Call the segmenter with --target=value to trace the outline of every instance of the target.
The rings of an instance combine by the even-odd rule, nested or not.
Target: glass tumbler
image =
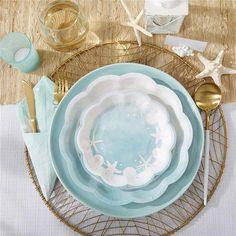
[[[10,64],[14,67],[17,68],[23,72],[27,73],[36,70],[40,64],[40,58],[37,52],[33,46],[32,43],[28,37],[24,34],[20,32],[11,32],[13,33],[9,33],[2,38],[0,40],[0,58],[1,58],[6,62]]]
[[[41,28],[43,38],[46,43],[54,49],[60,51],[69,51],[78,48],[82,45],[86,38],[89,28],[88,23],[81,11],[79,4],[73,2],[68,0],[56,0],[46,5],[40,13],[39,17]]]

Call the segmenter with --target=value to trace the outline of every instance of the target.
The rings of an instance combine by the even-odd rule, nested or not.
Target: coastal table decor
[[[187,46],[173,46],[172,49],[172,51],[176,53],[177,55],[181,57],[188,56],[194,56],[193,50]]]
[[[33,92],[32,98],[30,98],[29,107],[26,100],[24,98],[17,106],[17,114],[18,118],[21,128],[24,141],[27,147],[28,151],[31,155],[31,162],[33,163],[35,175],[37,176],[37,180],[40,185],[41,190],[44,197],[47,201],[49,199],[54,187],[56,179],[56,175],[50,160],[50,154],[48,146],[48,136],[51,120],[55,112],[56,107],[54,103],[54,98],[53,94],[54,88],[54,83],[50,79],[43,75],[40,80],[34,87],[32,92]],[[32,106],[35,106],[34,117],[37,121],[37,133],[32,132],[32,119],[30,116],[30,110],[33,110]],[[33,105],[32,99],[34,99],[34,103]]]
[[[127,235],[142,236],[171,235],[192,221],[204,209],[211,213],[210,204],[205,209],[206,201],[210,201],[221,179],[227,159],[227,129],[223,111],[219,102],[232,102],[235,98],[235,67],[235,41],[236,37],[233,33],[235,18],[234,10],[236,2],[232,0],[138,0],[68,0],[16,1],[15,5],[10,1],[2,0],[0,20],[0,65],[1,74],[0,104],[17,103],[21,115],[20,122],[26,147],[25,156],[28,171],[36,190],[49,210],[63,223],[80,235],[98,236]],[[155,179],[155,183],[161,183],[162,170],[165,174],[166,165],[170,174],[178,170],[179,176],[172,179],[165,188],[158,185],[150,185],[149,181],[138,182],[139,188],[133,178],[133,173],[147,173],[149,167],[160,139],[157,130],[162,126],[156,122],[148,131],[148,138],[143,137],[146,129],[132,121],[130,126],[124,121],[121,128],[117,128],[112,134],[110,143],[105,138],[102,127],[111,132],[109,125],[110,117],[117,117],[116,112],[103,114],[108,105],[119,109],[130,104],[134,110],[138,107],[139,113],[131,112],[137,118],[144,105],[150,104],[148,111],[144,109],[141,115],[145,118],[135,122],[153,122],[156,113],[169,113],[171,120],[167,119],[168,115],[163,116],[169,123],[165,128],[173,126],[172,142],[170,161],[158,172],[154,172],[150,180]],[[141,94],[110,92],[112,87],[106,86],[82,100],[72,106],[70,114],[63,113],[73,97],[84,91],[97,74],[101,76],[108,71],[120,76],[131,72],[149,76],[155,84],[171,89],[183,105],[182,113],[188,117],[190,126],[186,125],[186,120],[176,115],[175,104],[176,99],[154,93],[151,102]],[[142,139],[129,141],[130,133],[122,141],[122,148],[128,143],[132,148],[132,163],[126,162],[126,151],[117,152],[117,132],[123,138],[123,130],[134,130],[137,126],[142,129],[140,135]],[[208,88],[197,105],[208,113],[206,117],[197,109],[193,96],[208,84],[214,85],[217,89],[217,94]],[[82,165],[71,165],[73,159],[63,155],[55,155],[57,147],[61,150],[66,148],[78,153],[76,162]],[[65,86],[57,82],[66,79],[72,87],[59,104],[55,104],[55,93],[65,93]],[[127,175],[126,182],[114,189],[115,181],[109,182],[111,176],[121,173]],[[86,169],[87,151],[91,152],[98,164]],[[156,144],[147,149],[146,155],[139,155],[142,145],[154,139]],[[69,129],[74,128],[74,133],[66,131],[63,137],[58,135],[64,128],[66,118],[71,121]],[[103,178],[95,172],[102,161],[105,168]],[[31,87],[23,89],[21,84],[22,80],[35,84],[33,92]],[[204,142],[204,132],[203,127],[206,122],[206,151],[201,155]],[[158,102],[165,107],[154,111],[153,104],[158,106]],[[110,149],[116,154],[114,158],[107,154]],[[38,124],[31,126],[30,121],[36,119]],[[182,37],[164,36],[177,33]],[[26,93],[28,98],[18,103]],[[67,164],[59,169],[57,163]],[[229,128],[232,132],[233,127],[229,119]],[[51,126],[55,111],[57,117]],[[90,33],[94,37],[90,46]],[[186,156],[180,154],[184,148]],[[142,86],[135,80],[133,84]],[[166,107],[170,100],[174,103]],[[185,140],[189,140],[189,144],[184,145]],[[93,72],[98,69],[102,74]],[[52,2],[46,6],[43,2]],[[121,160],[116,157],[122,154]],[[26,226],[25,233],[30,231]],[[32,96],[36,98],[32,104]],[[69,181],[64,181],[69,175]],[[217,192],[217,198],[222,198]],[[148,116],[149,111],[153,116]],[[84,176],[89,178],[79,179]],[[141,194],[135,195],[140,190]],[[81,114],[76,113],[81,110]]]
[[[32,84],[29,83],[23,80],[22,82],[22,86],[23,86],[26,99],[28,109],[29,113],[29,118],[28,118],[31,128],[31,132],[33,133],[37,133],[38,130],[37,125],[36,113],[35,102],[34,94]]]
[[[188,56],[192,56],[194,55],[194,51],[202,52],[206,49],[207,43],[207,42],[196,40],[189,39],[181,37],[169,35],[167,35],[165,39],[165,44],[170,46],[172,47],[172,51],[174,52],[181,57]]]
[[[139,46],[141,46],[141,39],[140,32],[149,37],[152,37],[152,34],[143,28],[139,25],[138,24],[142,16],[143,16],[144,10],[141,10],[137,17],[134,19],[131,14],[130,11],[124,1],[125,0],[120,0],[121,3],[127,14],[129,21],[130,22],[121,23],[125,26],[132,27]]]
[[[114,206],[124,205],[133,202],[144,203],[157,198],[164,193],[168,185],[178,180],[186,170],[189,157],[188,150],[192,141],[192,126],[188,119],[184,113],[179,99],[175,93],[166,87],[161,85],[157,85],[151,78],[139,73],[129,73],[121,77],[109,75],[97,78],[89,87],[87,93],[79,93],[70,101],[66,110],[64,122],[59,139],[61,154],[64,159],[68,160],[75,156],[74,161],[78,161],[79,155],[81,162],[75,166],[80,166],[80,170],[75,173],[73,169],[69,172],[74,172],[74,179],[80,188],[82,187],[84,191],[93,192],[97,199],[105,200],[104,202]],[[105,159],[98,156],[87,166],[83,160],[82,151],[79,147],[77,137],[82,129],[84,121],[88,119],[84,117],[89,106],[95,103],[105,94],[118,88],[123,91],[129,88],[130,91],[139,91],[145,93],[149,92],[158,101],[168,106],[168,111],[172,114],[171,118],[177,132],[178,143],[174,148],[173,152],[175,157],[169,164],[168,172],[162,174],[157,181],[153,181],[152,185],[144,186],[140,188],[133,189],[132,186],[128,186],[124,189],[113,188],[112,192],[109,188],[101,183],[96,181],[92,176],[85,173],[85,170],[89,170],[92,165],[101,163],[100,160]],[[146,135],[144,140],[141,135],[134,137],[136,121],[129,125],[126,122],[122,124],[116,119],[120,125],[132,126],[132,132],[125,132],[128,128],[118,129],[117,133],[122,134],[118,136],[128,144],[121,143],[120,151],[116,149],[115,153],[109,155],[109,167],[113,170],[120,168],[126,164],[120,162],[122,158],[126,163],[126,159],[136,161],[136,165],[140,165],[143,170],[148,164],[150,149],[150,140]],[[142,65],[129,63],[125,64],[115,64],[98,69],[101,71],[107,72],[108,67],[113,68],[113,72],[126,68],[133,71]],[[106,152],[110,152],[109,148],[104,148],[102,138],[95,138],[93,134],[90,144],[94,151],[100,147],[100,155],[103,153],[107,156]],[[164,153],[156,160],[161,162],[158,167],[165,167],[165,161],[161,161],[163,155],[168,161],[168,153]],[[150,134],[153,142],[156,138],[160,138],[161,132],[155,132]],[[140,118],[140,116],[131,117],[129,113],[123,114],[123,118],[127,120]],[[120,159],[119,163],[123,165],[116,167],[118,163],[110,158],[115,155],[116,160]],[[135,145],[141,148],[130,148],[133,144],[130,139],[134,141],[139,142]],[[165,145],[170,144],[171,139],[167,136]],[[143,125],[137,129],[142,132],[146,133],[146,129],[143,130]],[[88,147],[86,139],[82,139],[83,143]],[[124,138],[128,136],[134,136],[125,141]],[[112,146],[117,148],[116,142],[112,142]],[[110,128],[106,131],[110,133],[114,129]],[[156,156],[158,149],[152,153]],[[97,74],[96,70],[89,74]],[[77,180],[78,172],[81,177]],[[148,120],[156,116],[151,115]],[[104,123],[109,126],[109,121]],[[75,89],[69,92],[75,93]],[[142,68],[149,69],[143,65]],[[110,135],[109,141],[113,139]],[[75,147],[77,153],[73,152]],[[124,150],[124,146],[129,149]],[[104,128],[100,134],[103,134]],[[126,157],[129,152],[129,158]],[[115,128],[118,126],[111,125]],[[197,155],[196,160],[200,157]],[[113,119],[109,119],[111,123]],[[122,117],[122,114],[117,117]],[[115,139],[118,139],[117,134]],[[81,166],[82,162],[84,167]],[[140,156],[140,150],[142,155]]]
[[[74,230],[84,235],[131,235],[162,235],[174,233],[179,229],[190,222],[203,208],[203,203],[202,199],[203,191],[203,181],[204,161],[201,165],[197,175],[193,183],[180,199],[175,202],[168,207],[158,212],[145,217],[130,219],[121,219],[107,216],[90,209],[79,202],[69,195],[59,181],[58,181],[50,198],[48,201],[43,197],[29,157],[26,151],[26,158],[28,165],[30,174],[37,190],[48,207],[60,220]],[[205,79],[196,79],[195,77],[198,72],[193,66],[173,53],[157,46],[150,44],[144,44],[140,47],[134,42],[120,41],[122,42],[109,43],[101,44],[81,52],[74,55],[56,69],[49,77],[53,80],[62,77],[66,77],[72,84],[77,81],[80,77],[97,68],[108,64],[122,62],[134,62],[149,65],[162,70],[168,73],[183,84],[190,94],[194,93],[196,87],[203,83]],[[220,180],[223,171],[226,155],[226,150],[227,138],[225,122],[221,108],[220,107],[210,113],[210,137],[211,141],[210,150],[211,151],[208,193],[209,201]],[[190,165],[186,171],[188,172]]]
[[[182,24],[186,15],[188,15],[188,0],[145,0],[145,14],[146,18],[145,21],[147,31],[148,31],[154,34],[161,34],[178,33],[180,30]]]
[[[191,184],[198,171],[202,157],[204,135],[202,121],[199,111],[189,93],[172,77],[159,69],[138,63],[117,63],[104,66],[90,72],[76,82],[61,102],[53,118],[49,140],[49,146],[51,153],[51,158],[56,174],[69,193],[76,199],[90,208],[109,216],[120,218],[132,218],[143,217],[157,212],[170,205],[182,195]],[[147,76],[145,80],[152,78],[153,82],[164,87],[158,87],[158,94],[163,96],[167,93],[163,88],[169,88],[179,99],[172,100],[175,104],[189,118],[180,120],[184,123],[190,121],[192,127],[183,144],[183,148],[179,156],[177,151],[181,148],[183,131],[179,131],[177,123],[172,123],[173,130],[170,124],[166,128],[166,135],[174,137],[172,131],[176,130],[176,147],[170,155],[170,149],[173,144],[171,138],[167,141],[164,135],[159,143],[149,134],[156,133],[153,126],[158,129],[156,121],[161,117],[156,112],[156,105],[144,113],[140,110],[146,107],[146,102],[142,106],[139,99],[134,99],[139,105],[139,115],[136,113],[137,109],[131,101],[118,107],[113,106],[104,112],[109,114],[119,112],[119,120],[111,118],[109,122],[119,123],[107,129],[108,121],[103,122],[107,125],[98,125],[102,130],[97,140],[103,140],[107,144],[99,154],[111,153],[100,159],[93,159],[103,165],[91,170],[92,153],[97,154],[91,150],[90,146],[85,137],[83,147],[72,141],[77,131],[74,127],[78,126],[78,135],[82,129],[87,133],[83,128],[84,117],[79,114],[79,106],[73,107],[74,114],[69,121],[65,119],[68,107],[73,106],[79,93],[83,97],[86,87],[94,88],[93,83],[99,83],[101,76],[120,75],[127,76],[138,79],[135,75],[142,71],[142,77]],[[119,204],[119,197],[127,193],[137,198],[142,191],[150,192],[148,201],[144,203],[133,203],[132,197],[129,204]],[[150,180],[162,164],[163,154],[170,160],[170,166],[159,176]],[[157,99],[166,107],[165,101],[171,97],[167,95],[164,100],[153,92],[153,87],[146,89],[144,93],[148,94],[149,98]],[[132,132],[128,132],[126,125],[129,121],[123,123],[123,115],[135,115],[135,120],[130,125]],[[67,141],[62,143],[60,139],[64,125],[68,126],[70,122],[72,129],[68,131]],[[133,89],[134,92],[142,92],[124,80],[124,90],[116,87],[112,91],[124,91]],[[112,148],[100,135],[107,130],[110,134],[105,137],[112,139],[116,136],[116,143],[112,143]],[[101,88],[102,92],[101,97],[93,92],[95,101],[100,99],[111,91],[105,92],[107,80]],[[100,196],[104,197],[109,195],[114,200],[115,206],[103,201]],[[100,186],[100,190],[93,188],[92,192],[83,184],[87,182],[91,186]],[[165,120],[164,115],[160,121],[163,128],[168,119],[167,115]],[[147,125],[147,122],[153,124],[149,129],[143,128],[143,124]],[[112,129],[120,125],[119,131],[113,133]],[[121,171],[120,175],[114,174],[114,168]],[[101,162],[102,159],[108,160],[112,165]],[[121,181],[127,186],[116,186]],[[123,166],[115,167],[116,161]],[[94,104],[89,102],[85,109]],[[141,120],[142,126],[135,127]],[[177,161],[180,157],[180,169]],[[100,114],[98,119],[105,117]],[[82,165],[86,163],[86,170]],[[144,162],[144,166],[137,167]],[[173,154],[174,158],[168,158]],[[82,161],[83,155],[86,161]],[[195,135],[191,136],[192,130]],[[135,96],[130,94],[129,98]],[[129,140],[124,143],[125,138]],[[92,114],[89,119],[93,119]],[[141,153],[142,158],[138,158]],[[154,165],[149,165],[151,161]],[[186,170],[182,171],[187,165]],[[160,182],[160,186],[156,187]],[[96,202],[94,200],[96,194]]]
[[[210,60],[206,58],[202,55],[201,54],[197,54],[199,59],[202,63],[204,66],[204,70],[195,77],[198,79],[199,79],[207,77],[211,77],[218,86],[224,91],[226,90],[221,81],[221,76],[224,74],[236,74],[236,70],[234,69],[223,66],[222,63],[224,55],[224,50],[221,50],[218,54],[216,58],[214,60]]]
[[[207,82],[202,84],[196,89],[194,96],[194,99],[196,103],[196,104],[201,110],[205,112],[206,117],[205,132],[205,150],[204,159],[205,163],[204,168],[204,205],[208,204],[207,203],[208,185],[209,162],[209,153],[210,139],[209,132],[210,134],[209,125],[210,115],[209,117],[210,112],[214,110],[220,105],[222,97],[221,90],[214,82]]]
[[[24,34],[20,32],[12,32],[14,33],[9,33],[4,36],[4,37],[0,39],[0,58],[14,67],[26,73],[32,72],[38,68],[40,64],[40,58],[32,43],[28,37]]]
[[[20,71],[12,68],[0,59],[0,68],[3,73],[1,80],[2,90],[0,94],[0,104],[13,104],[21,100],[23,96],[23,90],[21,84],[21,80],[31,81],[34,85],[38,82],[39,76],[47,74],[70,56],[70,53],[60,53],[51,49],[42,39],[42,35],[40,32],[40,24],[38,16],[44,1],[17,1],[17,4],[12,4],[12,1],[2,0],[1,6],[0,37],[11,31],[17,31],[24,32],[33,42],[35,48],[37,49],[42,60],[42,64],[37,72],[23,75]],[[210,59],[215,57],[221,49],[225,49],[224,65],[232,68],[236,68],[235,44],[236,40],[236,34],[232,33],[234,29],[235,16],[234,12],[236,1],[232,0],[189,0],[189,13],[185,18],[179,33],[181,37],[199,40],[208,42],[208,46],[203,55]],[[119,0],[107,0],[105,1],[91,0],[74,1],[79,2],[89,23],[89,30],[98,36],[100,42],[113,42],[123,40],[136,40],[132,28],[122,26],[120,23],[128,20],[126,13]],[[222,83],[229,91],[223,95],[223,102],[231,102],[236,100],[236,84],[235,75],[226,75],[222,77]],[[133,16],[137,16],[140,11],[144,8],[144,0],[126,0],[125,2]],[[142,42],[155,44],[170,49],[170,47],[164,45],[165,35],[159,34],[152,37],[142,36]],[[194,63],[196,67],[201,69],[201,63],[196,59]],[[191,57],[186,58],[186,60],[193,61]],[[139,25],[144,26],[142,19]],[[19,79],[11,79],[13,78],[21,78]]]
[[[63,1],[58,0],[50,2],[48,5],[43,6],[39,15],[39,22],[41,27],[41,31],[44,41],[50,46],[54,49],[60,51],[70,51],[77,48],[81,47],[85,41],[88,33],[89,26],[86,18],[83,13],[83,11],[76,1],[75,2],[67,0]]]

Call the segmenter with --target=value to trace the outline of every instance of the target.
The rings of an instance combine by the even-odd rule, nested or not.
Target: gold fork
[[[63,78],[64,79],[57,79],[55,80],[54,93],[54,100],[55,104],[59,104],[62,99],[66,93],[69,89],[69,85],[68,80]]]

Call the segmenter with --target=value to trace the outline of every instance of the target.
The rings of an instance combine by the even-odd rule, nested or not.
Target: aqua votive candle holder
[[[23,33],[19,32],[14,32],[6,34],[3,38],[0,39],[0,58],[2,59],[9,64],[23,72],[27,73],[31,72],[35,70],[39,67],[41,61],[37,51],[35,49],[32,43],[28,37]]]

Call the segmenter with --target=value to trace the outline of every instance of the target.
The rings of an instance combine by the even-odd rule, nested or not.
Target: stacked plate
[[[52,162],[59,179],[67,190],[78,200],[92,208],[109,215],[123,218],[140,217],[159,211],[170,204],[181,196],[191,184],[198,170],[202,154],[203,142],[203,129],[200,114],[189,94],[175,79],[161,71],[144,65],[134,64],[114,64],[96,70],[83,77],[72,87],[59,106],[54,117],[51,128],[50,143]]]

